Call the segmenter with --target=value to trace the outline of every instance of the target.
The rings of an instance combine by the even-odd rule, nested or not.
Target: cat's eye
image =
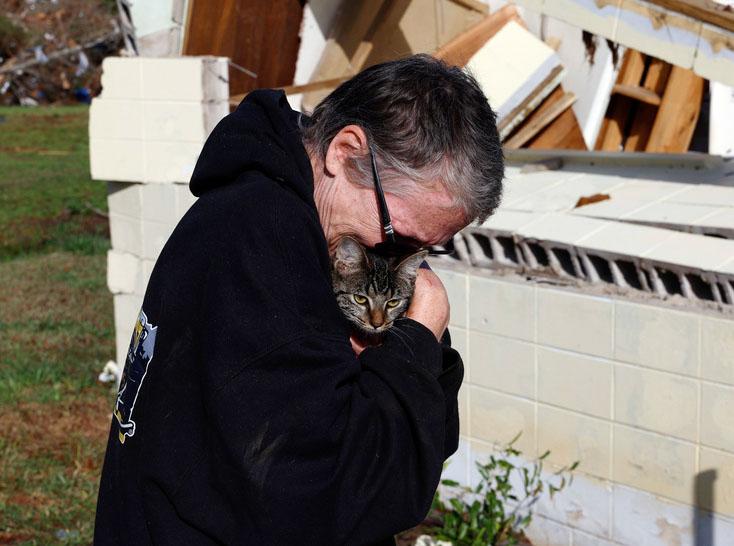
[[[362,305],[366,303],[367,302],[367,298],[363,296],[358,294],[354,294],[353,297],[354,301],[358,304]]]
[[[388,300],[386,304],[388,308],[393,308],[399,305],[400,301],[401,300],[395,299],[390,299],[392,300]]]

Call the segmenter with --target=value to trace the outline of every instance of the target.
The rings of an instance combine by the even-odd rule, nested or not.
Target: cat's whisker
[[[403,336],[406,334],[401,334],[398,330],[391,328],[386,331],[386,334],[390,334],[390,333],[394,334],[399,341],[404,344],[411,354],[411,357],[415,357],[415,354],[412,348],[405,340]]]

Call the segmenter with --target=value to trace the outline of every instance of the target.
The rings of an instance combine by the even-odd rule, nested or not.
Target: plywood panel
[[[256,79],[232,66],[230,70],[230,94],[245,93],[257,88],[283,86],[292,84],[300,40],[299,36],[304,0],[271,0],[267,1],[229,0],[189,0],[191,4],[187,27],[184,55],[219,55],[229,57],[234,64],[241,66],[256,74]]]

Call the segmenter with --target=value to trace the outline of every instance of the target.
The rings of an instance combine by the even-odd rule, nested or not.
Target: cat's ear
[[[341,274],[347,274],[354,271],[363,269],[367,261],[367,257],[361,244],[351,237],[347,236],[340,240],[336,249],[334,264],[337,270]]]
[[[403,259],[396,268],[396,271],[400,274],[414,280],[417,275],[417,270],[429,254],[427,250],[422,250]]]

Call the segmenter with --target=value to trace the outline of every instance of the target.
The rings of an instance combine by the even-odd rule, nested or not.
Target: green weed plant
[[[430,528],[428,532],[437,540],[450,542],[455,546],[510,546],[519,544],[524,529],[531,523],[533,507],[543,494],[548,493],[551,497],[572,483],[572,472],[578,467],[578,461],[562,468],[548,478],[544,478],[543,469],[550,450],[528,464],[515,462],[523,454],[514,445],[519,438],[519,434],[496,454],[491,454],[485,463],[476,463],[481,480],[474,488],[463,486],[454,480],[444,480],[440,483],[447,488],[448,500],[444,501],[437,491],[432,507],[433,514],[441,521],[441,525]]]

